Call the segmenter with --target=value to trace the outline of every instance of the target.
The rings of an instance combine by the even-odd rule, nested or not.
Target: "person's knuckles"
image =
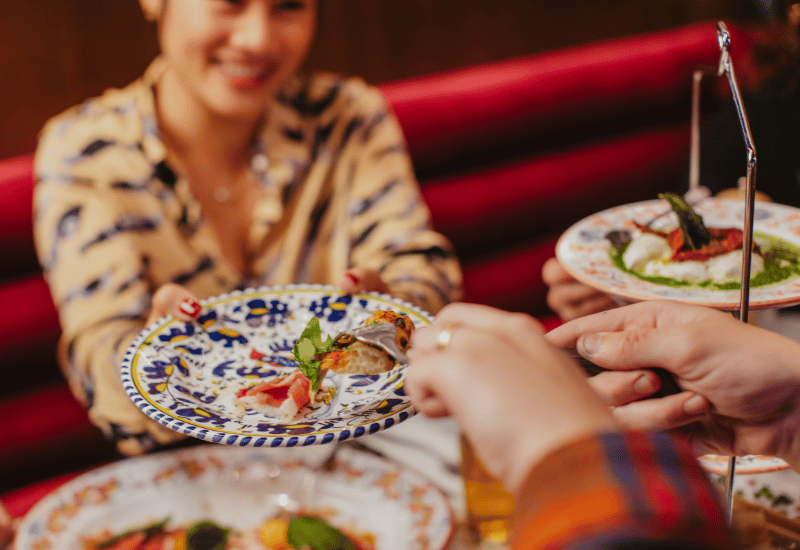
[[[565,271],[556,258],[550,258],[543,265],[541,274],[544,283],[548,285],[552,285],[570,278],[567,272]]]
[[[648,340],[646,331],[636,330],[628,330],[620,332],[599,332],[584,334],[578,338],[577,347],[581,354],[602,367],[627,368],[645,367],[650,365],[643,364],[640,356],[643,343]]]
[[[606,371],[588,379],[589,384],[603,399],[607,405],[616,407],[624,405],[650,395],[658,389],[657,377],[653,374],[642,371],[619,372],[613,371]]]
[[[500,323],[496,328],[502,332],[506,332],[512,335],[527,334],[538,336],[542,336],[545,330],[541,322],[530,316],[522,313],[512,313],[508,315],[506,324]]]
[[[417,360],[437,351],[437,337],[442,329],[434,325],[417,329],[413,334],[411,338],[410,348],[408,354],[411,361]]]

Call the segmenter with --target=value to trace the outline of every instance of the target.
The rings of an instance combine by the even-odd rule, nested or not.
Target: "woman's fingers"
[[[562,267],[556,258],[550,258],[544,265],[542,271],[542,279],[549,288],[546,299],[549,307],[564,321],[569,321],[583,316],[617,307],[613,300],[608,296],[593,288],[577,281]]]
[[[197,297],[184,287],[176,284],[169,283],[161,286],[153,295],[151,312],[147,321],[148,325],[167,315],[172,315],[178,319],[188,322],[197,318],[201,310],[201,306]]]
[[[558,315],[564,321],[570,321],[596,313],[619,307],[611,298],[604,294],[596,293],[576,301],[564,303],[554,306],[550,304],[552,289],[548,296],[548,302],[550,306]]]
[[[360,292],[374,292],[387,293],[389,289],[383,280],[380,273],[375,269],[363,267],[358,267],[347,270],[339,277],[338,284],[342,291],[349,294],[354,294]]]
[[[556,257],[551,257],[544,263],[541,274],[543,282],[548,286],[552,286],[561,283],[573,281],[575,280],[561,265]]]
[[[633,402],[623,406],[615,407],[612,410],[615,420],[627,429],[636,431],[640,430],[653,431],[669,430],[681,427],[703,419],[707,416],[710,410],[710,404],[704,397],[693,392],[683,392],[661,398]]]
[[[450,342],[441,343],[440,338],[447,337],[443,331],[454,337],[463,337],[463,334],[458,335],[458,327],[465,327],[473,331],[492,334],[503,339],[513,339],[516,345],[528,350],[537,349],[543,345],[544,328],[537,320],[528,315],[520,313],[511,313],[484,305],[461,303],[454,303],[446,306],[439,312],[431,326],[418,329],[413,336],[412,345],[412,353],[428,353],[436,351]]]
[[[628,404],[632,402],[646,398],[657,392],[661,386],[661,382],[656,373],[646,370],[638,370],[634,371],[606,371],[589,378],[588,382],[590,386],[603,400],[609,406],[616,407]]]

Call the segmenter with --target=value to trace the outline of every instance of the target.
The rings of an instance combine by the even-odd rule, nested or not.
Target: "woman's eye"
[[[279,11],[301,11],[306,8],[307,2],[300,0],[283,0],[285,1],[280,1],[275,4],[275,9]]]

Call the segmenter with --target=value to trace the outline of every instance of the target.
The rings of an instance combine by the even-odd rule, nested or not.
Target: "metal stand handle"
[[[747,322],[748,318],[752,246],[753,238],[754,204],[756,169],[756,153],[749,124],[730,57],[730,35],[724,22],[717,22],[717,36],[721,54],[717,71],[717,77],[725,74],[728,80],[744,137],[747,153],[746,188],[742,264],[741,294],[738,315],[740,321]],[[728,523],[732,523],[733,507],[733,489],[735,473],[736,457],[731,455],[728,460],[727,474],[725,488],[725,501]]]

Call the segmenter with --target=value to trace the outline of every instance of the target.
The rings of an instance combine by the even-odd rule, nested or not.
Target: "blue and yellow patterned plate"
[[[342,441],[386,429],[413,416],[415,412],[404,391],[404,364],[382,375],[328,375],[322,385],[322,400],[315,404],[307,406],[289,423],[237,406],[234,401],[237,392],[258,382],[290,373],[296,366],[291,349],[312,316],[318,317],[323,334],[334,335],[359,325],[375,310],[382,309],[407,314],[418,328],[431,323],[432,316],[419,308],[389,296],[375,293],[346,295],[334,287],[315,285],[290,285],[240,291],[204,300],[202,312],[195,323],[187,323],[168,316],[146,328],[131,345],[124,358],[121,373],[124,388],[135,404],[152,419],[175,431],[207,441],[229,445],[248,446],[293,447]]]

